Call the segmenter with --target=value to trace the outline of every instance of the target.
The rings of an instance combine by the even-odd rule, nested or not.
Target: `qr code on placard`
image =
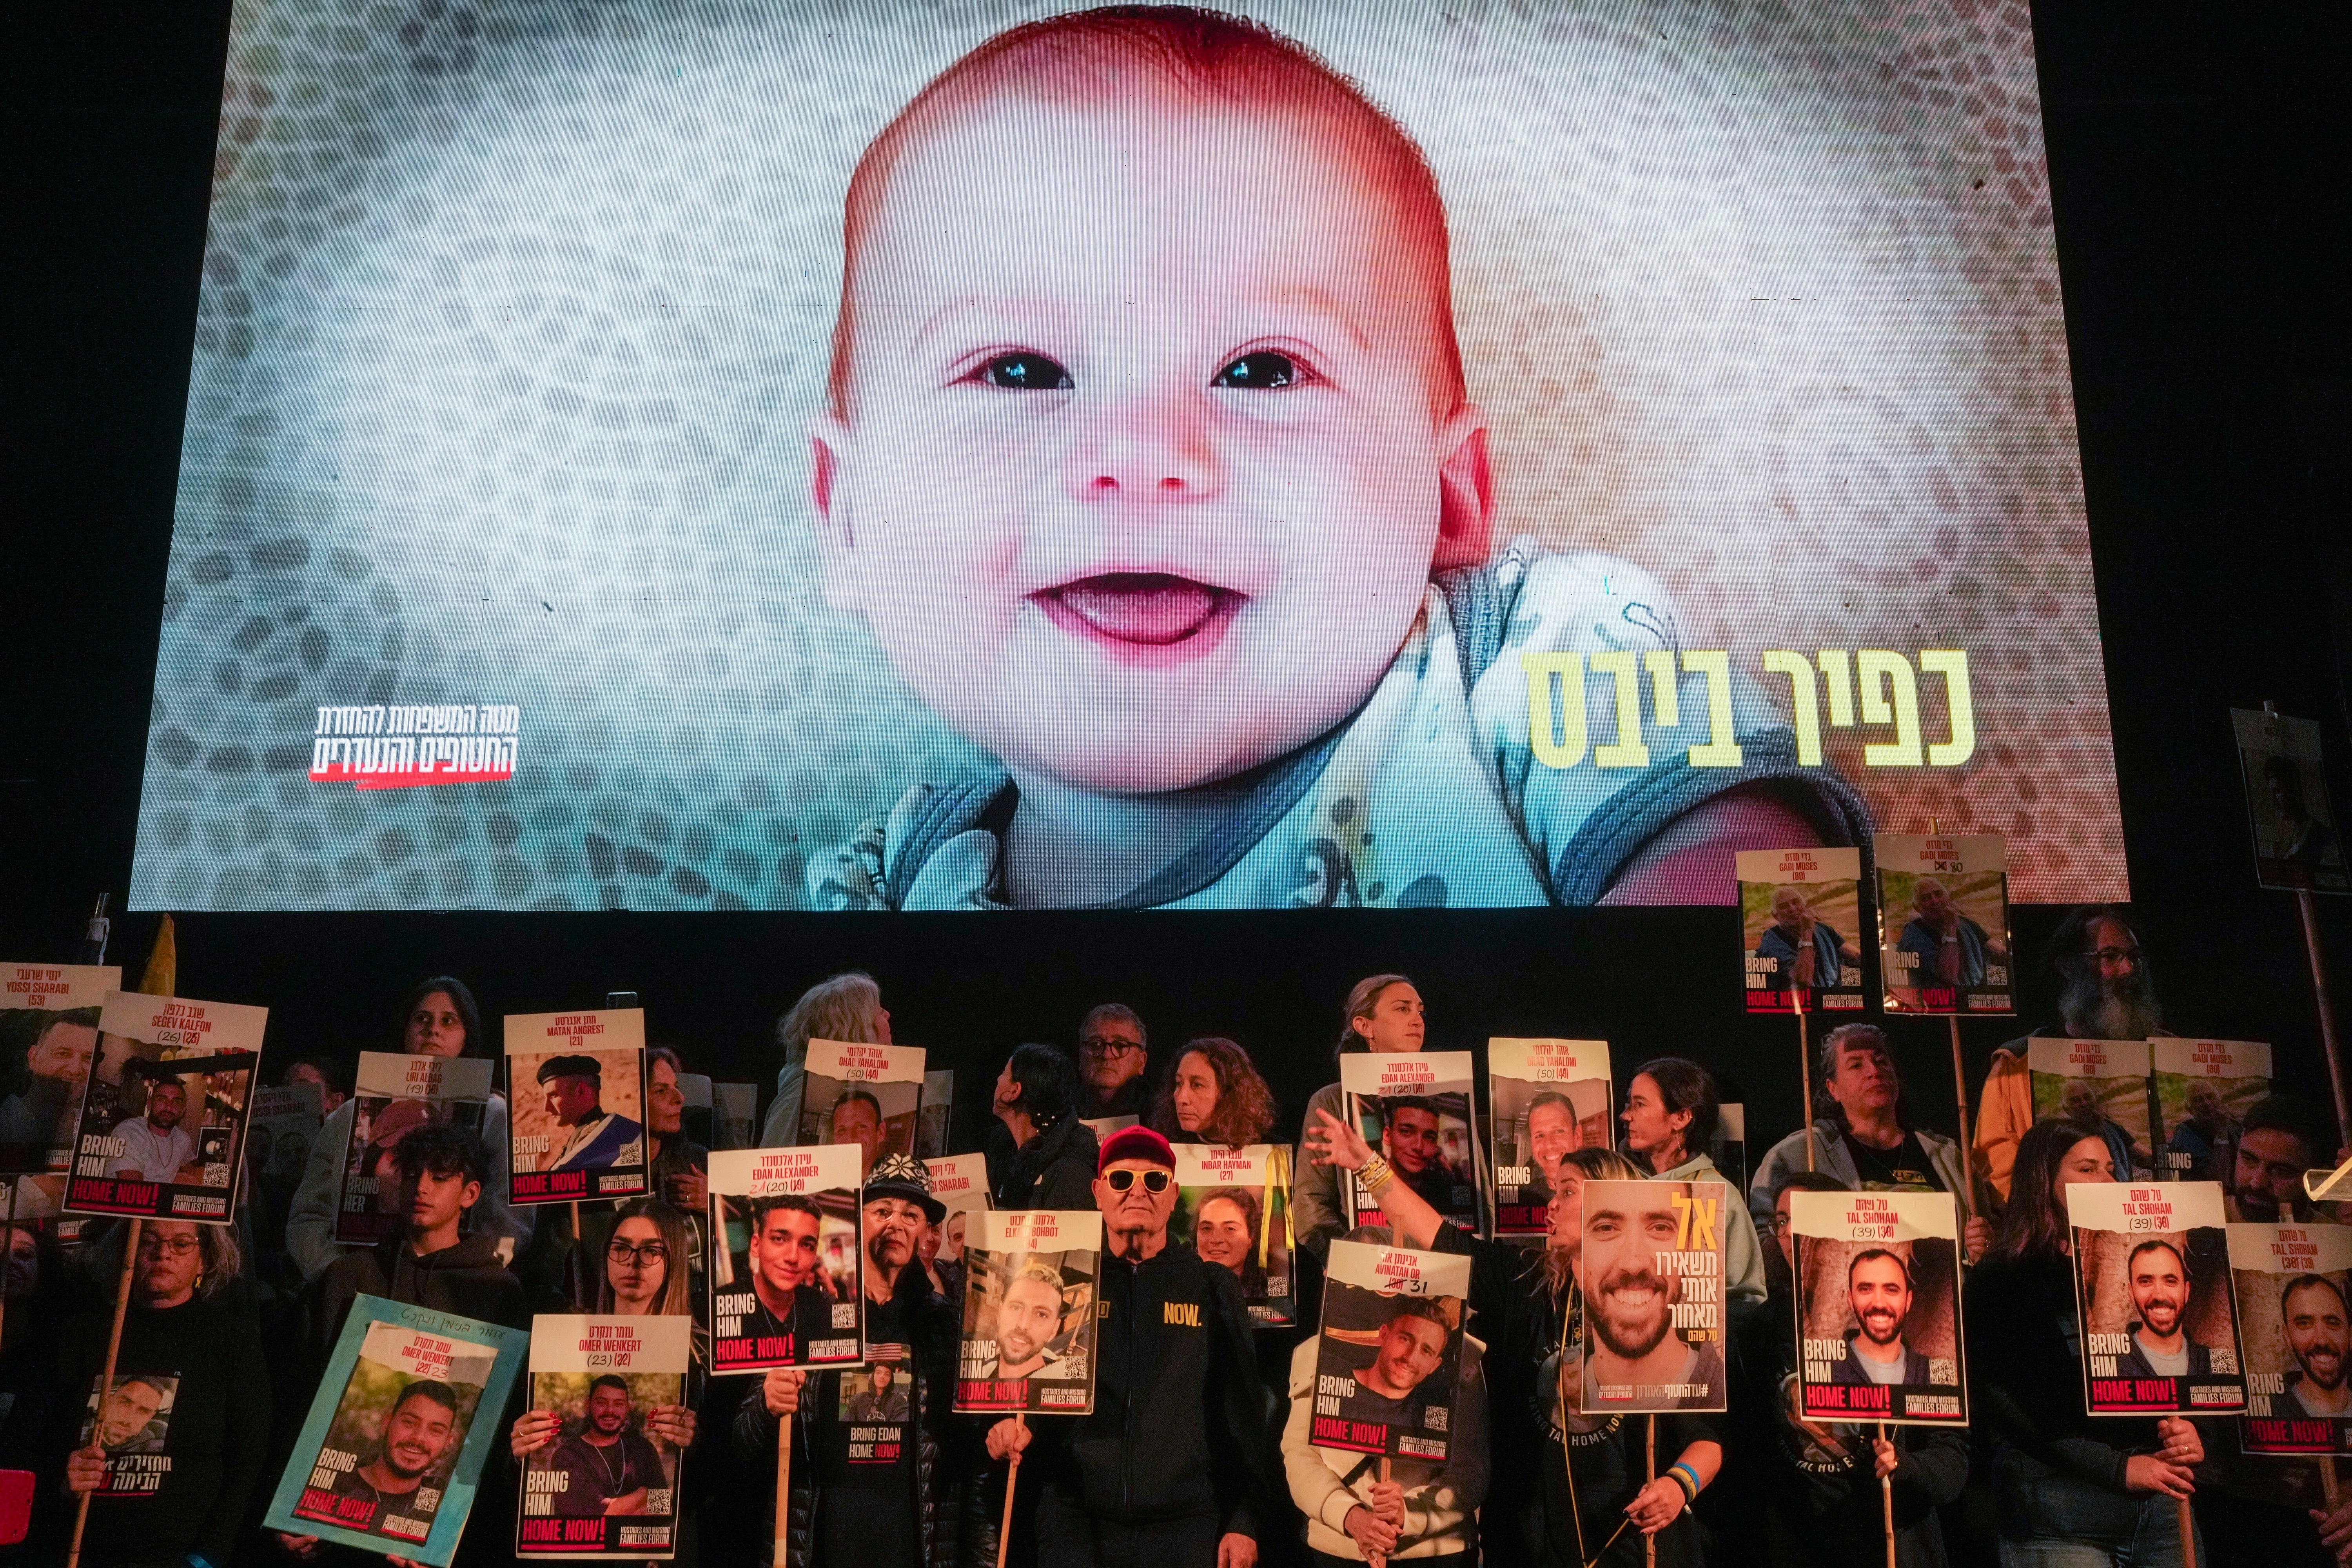
[[[2210,1352],[2210,1363],[2212,1370],[2216,1374],[2235,1375],[2239,1370],[2237,1352],[2234,1347],[2227,1348],[2214,1348]]]
[[[1956,1362],[1954,1358],[1930,1358],[1929,1363],[1930,1369],[1929,1381],[1931,1384],[1941,1386],[1957,1385],[1959,1382]]]

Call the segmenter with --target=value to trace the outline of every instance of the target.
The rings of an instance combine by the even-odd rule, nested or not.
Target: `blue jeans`
[[[1995,1464],[1995,1479],[2001,1515],[2000,1568],[2181,1568],[2183,1561],[2177,1500],[2164,1494],[2132,1495],[2059,1475],[2011,1453]]]

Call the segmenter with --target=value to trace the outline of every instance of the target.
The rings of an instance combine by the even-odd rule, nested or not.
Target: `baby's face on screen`
[[[958,108],[914,136],[888,179],[857,258],[845,416],[818,426],[815,483],[832,601],[866,615],[898,670],[937,713],[1022,773],[1097,792],[1157,793],[1209,783],[1290,752],[1345,717],[1369,693],[1411,627],[1431,567],[1485,559],[1488,490],[1483,416],[1455,402],[1439,345],[1433,274],[1344,132],[1323,121],[1148,92],[1118,108],[996,96]]]

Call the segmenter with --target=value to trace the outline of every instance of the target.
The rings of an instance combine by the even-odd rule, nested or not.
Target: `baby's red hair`
[[[1022,24],[987,40],[929,82],[868,145],[853,175],[845,205],[843,283],[827,383],[828,408],[847,419],[852,317],[860,241],[876,216],[888,174],[917,128],[955,109],[999,92],[1060,100],[1111,100],[1134,91],[1137,76],[1192,97],[1332,117],[1360,142],[1368,169],[1399,209],[1406,234],[1430,270],[1442,377],[1454,405],[1466,395],[1452,313],[1447,221],[1435,174],[1412,135],[1354,81],[1305,46],[1260,22],[1194,6],[1119,5],[1066,14]]]

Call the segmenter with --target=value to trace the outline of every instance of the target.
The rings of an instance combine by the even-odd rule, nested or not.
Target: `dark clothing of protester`
[[[1723,1470],[1727,1516],[1761,1527],[1761,1561],[1773,1568],[1880,1568],[1885,1560],[1882,1490],[1875,1479],[1871,1425],[1798,1420],[1796,1303],[1785,1293],[1774,1297],[1734,1332],[1730,1399],[1733,1450]],[[1969,1457],[1968,1430],[1901,1425],[1885,1428],[1901,1458],[1892,1480],[1897,1568],[1944,1568],[1947,1556],[1938,1510],[1955,1504],[1968,1478]],[[1925,1359],[1907,1355],[1925,1383]]]
[[[318,1368],[323,1368],[356,1296],[366,1294],[409,1305],[421,1306],[510,1328],[530,1329],[530,1316],[521,1285],[498,1257],[499,1237],[478,1234],[466,1237],[449,1247],[421,1256],[413,1252],[404,1237],[394,1237],[369,1249],[342,1254],[310,1284],[311,1350]]]
[[[182,1568],[194,1553],[219,1568],[239,1560],[238,1537],[269,1457],[272,1415],[271,1374],[249,1289],[233,1281],[220,1294],[160,1310],[133,1305],[125,1314],[114,1381],[138,1376],[169,1381],[169,1408],[150,1424],[161,1427],[161,1443],[136,1442],[142,1452],[117,1455],[105,1487],[91,1497],[81,1561],[89,1568]],[[63,1563],[76,1511],[74,1496],[63,1489],[66,1458],[86,1441],[91,1395],[103,1372],[113,1302],[95,1294],[59,1331],[40,1447],[35,1532],[26,1561]]]
[[[1147,1064],[1146,1070],[1122,1085],[1106,1099],[1097,1099],[1090,1084],[1080,1085],[1081,1107],[1078,1114],[1087,1120],[1100,1120],[1116,1117],[1133,1117],[1141,1121],[1149,1116],[1150,1110],[1150,1072]]]
[[[1002,1210],[1093,1210],[1096,1206],[1092,1187],[1099,1155],[1099,1143],[1094,1131],[1075,1116],[1066,1116],[1036,1135],[1010,1157],[998,1179],[992,1205]]]
[[[593,1517],[604,1514],[606,1501],[645,1489],[659,1490],[669,1484],[658,1453],[640,1431],[624,1429],[614,1443],[599,1447],[590,1442],[584,1431],[563,1439],[554,1449],[545,1468],[566,1475],[567,1485],[552,1498],[552,1512],[562,1517]]]
[[[1630,1528],[1601,1550],[1645,1481],[1648,1416],[1564,1415],[1559,1389],[1562,1349],[1581,1344],[1581,1296],[1572,1284],[1557,1297],[1549,1285],[1542,1251],[1477,1240],[1451,1224],[1439,1226],[1431,1249],[1471,1257],[1470,1331],[1485,1342],[1492,1427],[1492,1481],[1481,1519],[1485,1562],[1496,1568],[1577,1568],[1590,1561],[1613,1568],[1641,1568],[1645,1540]],[[1655,1416],[1658,1472],[1663,1473],[1696,1441],[1723,1441],[1722,1415],[1679,1412]],[[1657,1568],[1700,1568],[1702,1529],[1688,1511],[1654,1536]]]
[[[1856,1346],[1859,1330],[1845,1333],[1846,1352],[1843,1360],[1832,1363],[1830,1380],[1832,1384],[1856,1385],[1874,1385],[1876,1382],[1865,1369],[1863,1356]],[[1902,1342],[1902,1366],[1900,1374],[1891,1385],[1922,1387],[1931,1385],[1931,1371],[1928,1358],[1906,1342]]]
[[[2142,1547],[2161,1552],[2168,1531],[2178,1551],[2173,1500],[2162,1492],[2137,1496],[2125,1490],[2127,1459],[2161,1446],[2156,1420],[2144,1417],[2090,1417],[2084,1411],[2080,1327],[2071,1261],[2055,1252],[2032,1258],[1998,1252],[1972,1268],[1963,1289],[1972,1421],[1989,1455],[2001,1537],[2009,1542],[2087,1541],[2128,1552]]]
[[[789,1568],[850,1568],[854,1565],[955,1568],[965,1534],[963,1476],[977,1463],[980,1439],[971,1421],[950,1417],[955,1385],[959,1322],[956,1306],[935,1291],[920,1266],[911,1262],[900,1272],[888,1302],[866,1302],[867,1342],[906,1346],[907,1358],[898,1363],[890,1403],[906,1407],[894,1436],[842,1420],[841,1373],[813,1373],[803,1385],[800,1411],[792,1425],[795,1447],[788,1523]],[[729,1434],[735,1458],[772,1480],[780,1420],[767,1412],[760,1378],[748,1378]]]
[[[1228,1532],[1260,1540],[1269,1515],[1268,1478],[1277,1470],[1265,1429],[1265,1405],[1248,1314],[1237,1281],[1229,1270],[1171,1244],[1139,1264],[1103,1253],[1097,1330],[1095,1409],[1087,1417],[1034,1420],[1022,1474],[1040,1481],[1035,1527],[1039,1567],[1214,1568],[1217,1542]]]
[[[692,1142],[681,1132],[664,1138],[648,1134],[655,1142],[649,1170],[649,1183],[654,1196],[670,1203],[669,1180],[674,1176],[708,1173],[709,1152],[707,1148]]]
[[[1879,1149],[1863,1142],[1841,1122],[1840,1138],[1856,1170],[1862,1191],[1941,1191],[1946,1189],[1916,1132],[1906,1128],[1901,1142],[1893,1149]]]

